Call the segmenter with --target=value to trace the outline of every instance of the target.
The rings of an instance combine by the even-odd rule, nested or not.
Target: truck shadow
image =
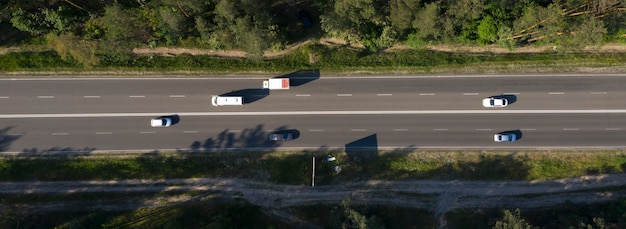
[[[290,83],[290,87],[295,87],[303,85],[320,78],[320,74],[319,69],[309,69],[307,70],[301,70],[287,74],[275,77],[273,78],[289,78]]]
[[[222,96],[239,96],[243,97],[243,103],[246,104],[252,103],[268,96],[269,94],[269,90],[260,89],[254,88],[248,88],[250,89],[234,90],[233,91],[219,95]]]

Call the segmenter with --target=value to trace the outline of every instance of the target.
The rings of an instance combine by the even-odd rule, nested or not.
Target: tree
[[[486,15],[480,22],[477,29],[478,38],[479,36],[478,42],[483,45],[495,42],[498,37],[497,30],[496,22],[492,16],[488,15]]]
[[[438,23],[440,6],[438,2],[431,2],[433,3],[426,4],[423,9],[417,12],[415,19],[412,23],[412,27],[416,29],[416,35],[421,38],[426,38],[430,36],[435,39],[441,36],[441,30]]]
[[[415,13],[418,9],[421,0],[389,0],[390,12],[390,16],[391,24],[396,30],[401,31],[410,28],[413,22],[415,17]]]
[[[386,27],[391,24],[387,16],[389,13],[388,9],[382,2],[370,0],[342,0],[335,1],[334,8],[330,11],[321,16],[321,26],[324,31],[331,36],[341,38],[351,42],[361,42],[372,51],[376,51],[389,46],[379,46],[390,37],[385,38],[381,38]],[[389,29],[384,36],[395,35],[396,33]]]
[[[512,212],[507,209],[506,208],[503,212],[503,216],[500,220],[496,221],[495,225],[492,227],[495,229],[531,229],[534,227],[528,223],[525,219],[521,218],[521,213],[519,209],[515,209],[515,210],[516,211]]]
[[[329,219],[331,228],[352,229],[352,228],[359,229],[372,229],[385,228],[381,221],[377,217],[373,216],[369,218],[359,211],[355,210],[351,205],[351,199],[342,200],[340,206],[334,209],[330,212],[331,216]]]
[[[12,26],[22,31],[27,32],[35,36],[44,34],[50,31],[51,27],[48,21],[45,20],[45,16],[40,12],[29,13],[24,10],[18,7],[12,14],[11,20]]]
[[[579,24],[575,25],[571,28],[571,32],[564,34],[562,39],[560,39],[563,46],[570,48],[574,48],[579,49],[584,48],[588,46],[598,46],[602,44],[604,35],[608,34],[607,33],[607,29],[604,27],[604,23],[600,20],[590,15],[584,15],[580,20]]]

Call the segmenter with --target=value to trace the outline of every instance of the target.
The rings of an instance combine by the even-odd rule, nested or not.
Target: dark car
[[[309,17],[307,12],[303,10],[299,10],[301,11],[298,11],[297,16],[302,22],[305,27],[308,28],[312,27],[312,23]]]
[[[272,141],[286,141],[293,140],[293,133],[285,132],[275,132],[269,135],[269,140]]]

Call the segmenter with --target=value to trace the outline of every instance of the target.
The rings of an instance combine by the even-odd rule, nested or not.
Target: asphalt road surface
[[[91,150],[180,150],[273,149],[278,147],[288,149],[347,148],[345,149],[446,148],[621,148],[626,146],[626,94],[626,75],[515,75],[465,76],[337,77],[301,74],[293,76],[291,89],[266,91],[260,89],[263,77],[213,77],[189,79],[177,78],[123,79],[0,79],[0,152],[33,152]],[[245,106],[212,107],[210,101],[211,95],[244,95]],[[512,102],[508,107],[493,109],[481,107],[481,98],[503,94]],[[151,128],[148,120],[159,115],[178,115],[178,122],[169,128]],[[298,136],[294,141],[275,143],[267,141],[269,133],[275,130],[291,130]],[[521,135],[519,141],[512,143],[493,143],[493,134],[504,131],[514,131]]]

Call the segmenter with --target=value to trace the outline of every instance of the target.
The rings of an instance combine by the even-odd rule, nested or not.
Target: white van
[[[243,105],[243,97],[239,96],[213,96],[211,100],[213,106],[236,105]]]

